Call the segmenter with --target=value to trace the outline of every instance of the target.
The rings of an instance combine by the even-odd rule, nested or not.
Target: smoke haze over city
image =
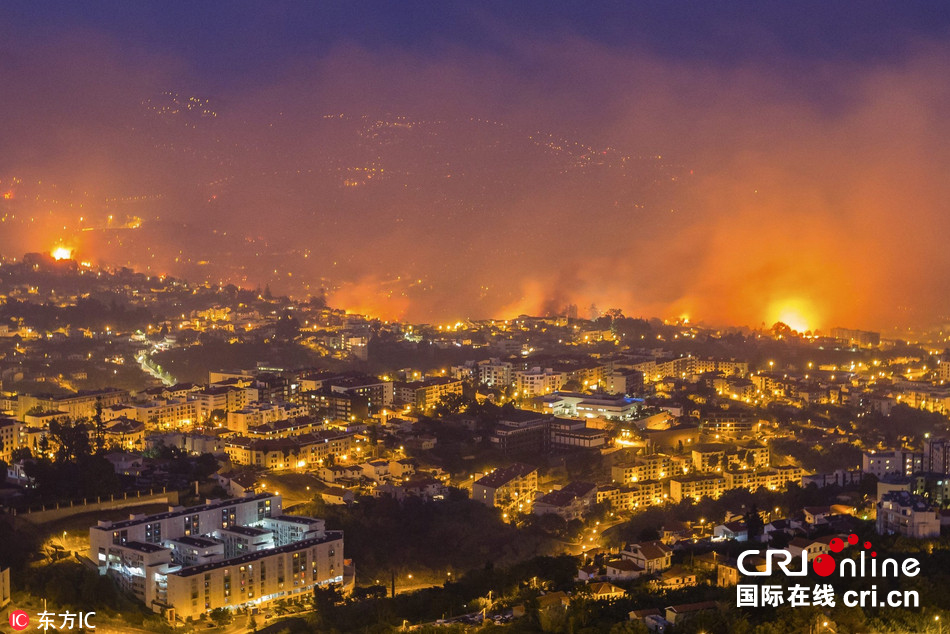
[[[65,247],[79,260],[303,296],[326,291],[332,304],[382,317],[434,322],[560,312],[573,303],[583,315],[616,307],[633,316],[700,319],[710,324],[759,326],[781,320],[801,329],[943,324],[950,312],[950,209],[947,99],[950,89],[947,11],[934,3],[895,21],[882,4],[857,16],[823,9],[810,24],[789,25],[776,6],[718,16],[664,15],[652,8],[603,8],[597,24],[528,4],[518,13],[494,4],[477,9],[451,4],[438,16],[413,3],[371,18],[339,7],[324,16],[281,2],[227,15],[205,7],[180,39],[164,37],[181,6],[162,15],[156,4],[117,12],[95,24],[61,6],[47,16],[25,15],[13,2],[0,25],[0,248],[5,256]]]

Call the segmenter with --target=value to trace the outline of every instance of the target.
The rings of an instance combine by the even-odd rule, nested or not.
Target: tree
[[[288,312],[285,312],[278,320],[275,326],[275,336],[278,340],[286,342],[292,342],[299,335],[300,327],[299,320]]]
[[[61,422],[54,420],[49,423],[49,436],[57,443],[56,462],[65,462],[75,460],[80,457],[90,455],[91,451],[89,430],[84,420],[71,421],[67,419]]]
[[[223,608],[215,608],[209,613],[209,617],[216,626],[222,626],[231,622],[232,616],[230,610]]]
[[[434,414],[440,417],[458,413],[467,405],[467,400],[462,394],[446,394],[435,407]]]
[[[753,503],[749,509],[745,517],[749,542],[750,541],[754,541],[763,533],[764,525],[758,510],[757,505]]]
[[[581,390],[583,386],[579,380],[575,378],[572,378],[563,385],[563,390],[568,392]]]
[[[101,454],[103,450],[105,441],[104,430],[104,424],[102,414],[103,409],[101,399],[102,398],[97,396],[95,406],[94,424],[95,434],[95,454]]]
[[[14,463],[18,462],[22,460],[27,460],[33,458],[33,454],[29,447],[22,447],[13,450],[11,456],[11,461]]]
[[[248,629],[252,632],[256,632],[258,627],[258,624],[254,615],[252,614],[248,622]]]

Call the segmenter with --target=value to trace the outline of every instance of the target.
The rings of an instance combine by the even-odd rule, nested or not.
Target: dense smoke
[[[943,321],[950,309],[950,229],[947,131],[948,49],[915,43],[898,59],[860,64],[838,60],[787,65],[751,62],[723,65],[615,48],[567,32],[556,40],[518,38],[498,29],[500,55],[446,44],[440,55],[343,45],[276,66],[267,80],[206,87],[190,61],[141,49],[130,52],[95,30],[66,30],[54,42],[8,36],[0,45],[0,191],[9,195],[0,201],[0,248],[7,257],[68,242],[86,260],[302,295],[328,288],[331,303],[379,315],[433,322],[564,310],[565,306],[621,308],[629,315],[676,317],[684,314],[712,323],[754,326],[796,316],[808,327],[908,325]]]

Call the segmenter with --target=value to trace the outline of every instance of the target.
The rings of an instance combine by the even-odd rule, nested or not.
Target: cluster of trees
[[[25,460],[24,467],[25,474],[34,480],[34,494],[41,499],[61,499],[92,498],[111,494],[121,490],[120,482],[111,464],[103,456],[106,450],[104,438],[101,408],[97,407],[97,412],[91,421],[86,419],[51,421],[47,434],[41,437],[35,456],[30,448],[21,448],[13,451],[14,460]]]
[[[812,442],[808,442],[803,438],[797,439],[777,439],[772,442],[773,451],[780,454],[790,456],[796,460],[803,468],[810,472],[821,473],[830,473],[842,468],[853,469],[861,465],[862,455],[862,449],[849,442],[841,442],[830,444],[819,444]]]
[[[504,632],[574,634],[646,634],[646,629],[641,622],[627,619],[632,610],[663,609],[670,605],[712,601],[718,605],[676,625],[676,633],[769,634],[817,631],[856,632],[875,631],[932,631],[936,615],[945,618],[950,599],[942,589],[950,580],[950,539],[929,542],[890,537],[876,537],[875,546],[898,560],[914,555],[922,562],[922,573],[914,578],[824,579],[834,583],[838,594],[835,607],[793,607],[736,609],[734,588],[721,588],[706,584],[672,591],[656,591],[640,581],[623,583],[627,591],[623,597],[609,600],[595,600],[590,594],[590,587],[573,582],[577,561],[571,557],[537,557],[503,569],[487,565],[460,576],[457,581],[409,594],[386,596],[384,587],[359,588],[346,600],[333,588],[316,590],[309,606],[312,611],[304,617],[279,624],[290,632],[394,632],[404,628],[404,624],[428,623],[486,608],[497,610],[516,605],[523,606],[524,616],[502,628],[486,622],[478,632]],[[846,607],[840,599],[846,589],[868,589],[874,583],[880,592],[916,590],[919,594],[921,609]],[[540,593],[557,590],[570,591],[571,605],[541,608]],[[413,628],[425,632],[454,632],[471,631],[463,626],[441,627]],[[788,580],[776,578],[762,582],[784,584]],[[818,581],[814,576],[803,584]],[[489,591],[495,600],[489,603]]]
[[[154,319],[150,312],[143,308],[130,308],[124,299],[103,295],[102,299],[86,297],[78,299],[75,305],[62,307],[51,303],[37,304],[15,299],[5,304],[0,314],[0,318],[11,319],[21,319],[32,328],[42,331],[51,331],[65,326],[101,329],[107,325],[115,329],[133,329],[143,327]]]
[[[551,588],[568,589],[572,587],[577,564],[573,557],[536,557],[506,568],[497,568],[489,563],[462,575],[456,580],[415,592],[388,596],[378,588],[358,589],[345,600],[335,588],[316,589],[309,607],[313,610],[306,617],[279,623],[290,632],[318,632],[329,634],[348,632],[391,632],[399,630],[406,623],[433,622],[438,619],[474,612],[492,606],[503,607],[506,603],[496,601],[500,597],[516,597],[524,593],[537,595],[539,587],[546,585]],[[490,593],[495,600],[491,605],[487,600]],[[453,631],[444,627],[440,632]]]
[[[76,561],[64,560],[48,565],[27,568],[19,574],[19,583],[35,597],[42,597],[59,610],[68,609],[75,611],[95,611],[99,617],[111,617],[120,618],[130,625],[147,628],[157,631],[171,631],[159,616],[153,614],[134,598],[121,592],[110,577],[99,575],[97,571]]]
[[[357,570],[361,579],[374,582],[388,580],[394,571],[405,584],[405,574],[412,573],[416,581],[446,579],[449,572],[463,571],[482,566],[488,561],[500,563],[518,561],[549,549],[551,539],[541,531],[523,531],[502,521],[495,510],[469,499],[464,491],[451,488],[448,499],[435,503],[427,503],[417,498],[409,498],[402,502],[389,498],[360,497],[357,504],[348,507],[325,505],[321,502],[313,502],[298,511],[302,514],[325,518],[328,526],[343,530],[347,539],[347,555],[359,563]]]
[[[942,414],[913,408],[905,404],[898,404],[892,408],[886,416],[878,412],[872,412],[858,418],[855,422],[860,433],[874,439],[879,440],[888,446],[899,446],[905,437],[910,444],[922,443],[926,434],[944,434],[948,429],[948,418]]]
[[[304,367],[313,367],[318,363],[323,367],[337,365],[330,359],[322,358],[310,349],[296,343],[268,343],[260,342],[232,343],[214,338],[208,338],[201,336],[201,346],[179,347],[155,354],[152,358],[178,380],[200,383],[207,381],[209,371],[222,367],[250,367],[261,361],[280,362],[289,366]],[[176,333],[180,341],[185,331],[180,331]]]
[[[105,445],[101,413],[98,409],[92,420],[85,419],[56,421],[50,422],[48,433],[39,441],[35,454],[30,448],[20,448],[13,452],[14,461],[24,459],[24,473],[35,482],[31,492],[35,500],[46,501],[103,497],[122,492],[123,480],[115,473],[113,465],[104,457],[108,449]],[[185,480],[204,480],[218,469],[217,461],[210,453],[195,458],[175,447],[158,446],[148,456],[163,458],[168,461],[164,467],[170,474],[179,475]]]

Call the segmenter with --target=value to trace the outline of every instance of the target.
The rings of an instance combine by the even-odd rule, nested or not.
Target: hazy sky
[[[944,3],[597,3],[413,3],[152,2],[58,3],[6,2],[0,10],[0,190],[12,192],[0,213],[19,217],[0,225],[0,249],[9,256],[67,241],[86,259],[291,291],[329,286],[334,301],[351,308],[426,321],[559,310],[569,303],[624,308],[628,314],[667,317],[685,314],[712,323],[756,326],[783,318],[826,329],[836,325],[877,327],[950,321],[950,200],[947,107],[950,90],[950,11]],[[173,117],[155,117],[156,107],[191,97],[208,98],[213,120],[192,111]],[[140,234],[77,231],[104,226],[107,216],[144,218]],[[161,223],[188,223],[195,231],[184,233]],[[243,254],[249,264],[236,272],[234,264]]]

